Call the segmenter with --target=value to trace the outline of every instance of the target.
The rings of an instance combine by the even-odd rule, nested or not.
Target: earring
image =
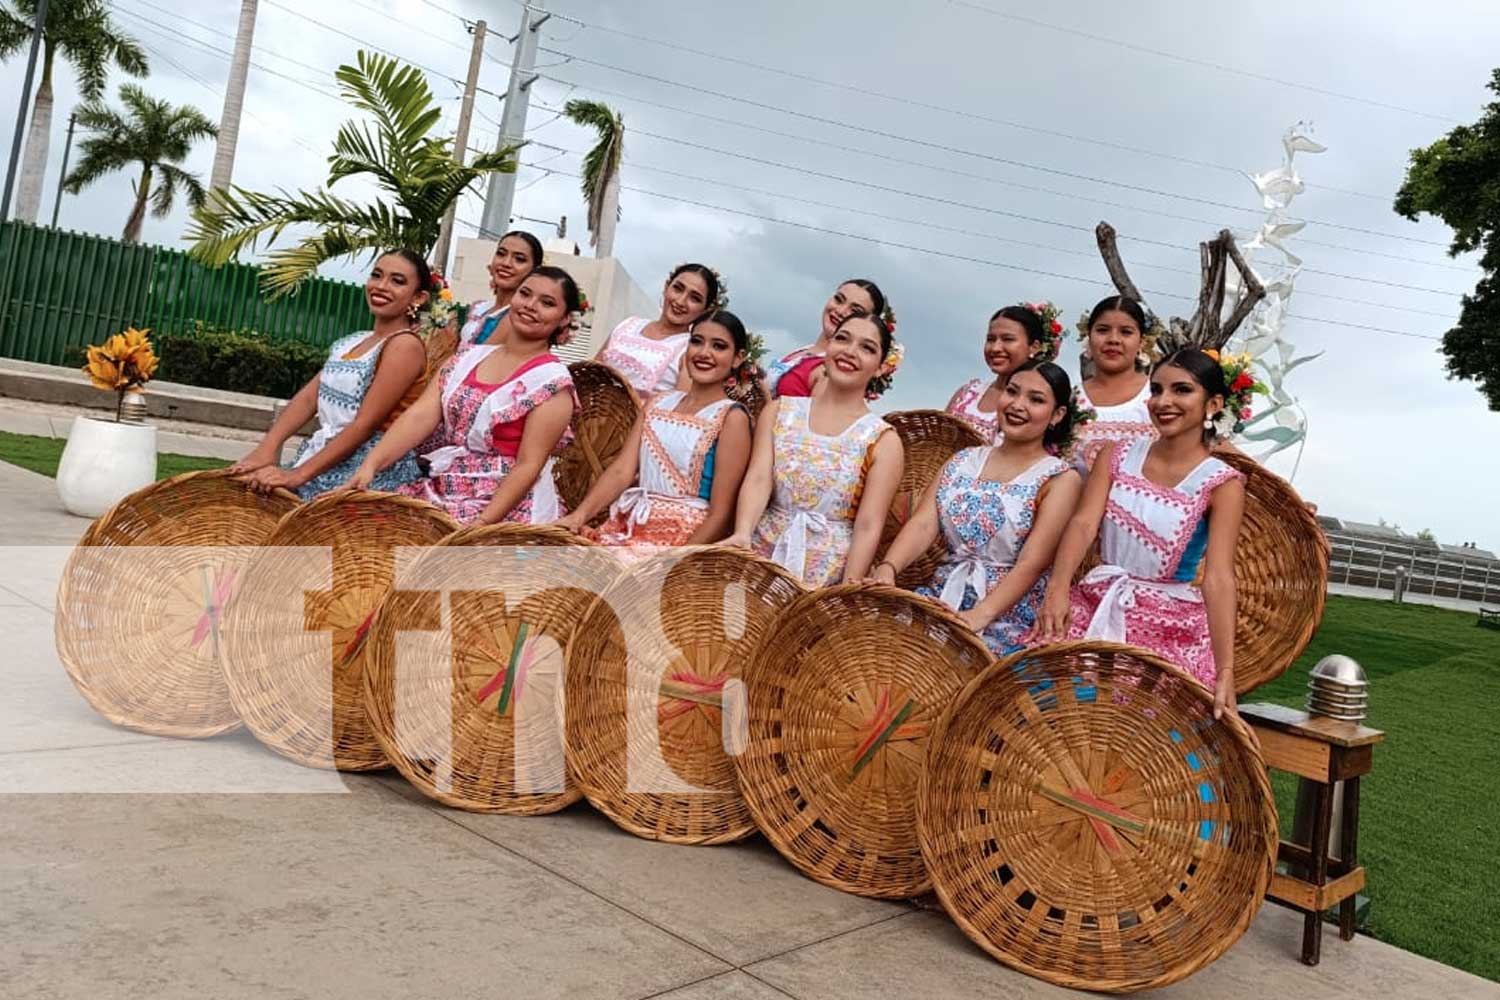
[[[1214,421],[1212,417],[1206,417],[1203,423],[1204,429],[1211,429],[1214,425]]]
[[[419,314],[419,309],[414,303],[408,307],[406,312],[408,319],[415,324]]]

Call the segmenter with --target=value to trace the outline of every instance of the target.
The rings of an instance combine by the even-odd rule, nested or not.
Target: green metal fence
[[[324,347],[349,332],[368,327],[369,317],[361,285],[324,279],[311,279],[294,295],[267,303],[258,290],[258,268],[236,263],[215,270],[194,262],[182,251],[6,221],[0,224],[0,356],[51,364],[74,365],[81,349],[129,326],[173,333],[191,332],[199,321],[211,329],[258,331],[273,338],[294,339]]]

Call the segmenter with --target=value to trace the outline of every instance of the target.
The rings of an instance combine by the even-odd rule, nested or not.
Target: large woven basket
[[[92,524],[70,556],[61,577],[56,600],[55,641],[60,660],[80,692],[94,709],[112,723],[152,734],[177,737],[209,737],[239,726],[219,665],[220,615],[255,547],[271,534],[279,518],[297,506],[298,498],[284,490],[261,496],[220,470],[189,473],[148,486],[124,498]]]
[[[902,478],[884,525],[878,559],[882,557],[906,522],[925,491],[937,477],[946,463],[960,450],[985,444],[983,437],[968,424],[953,415],[937,410],[911,410],[886,413],[883,418],[896,430],[903,444],[905,465]],[[926,553],[906,567],[898,577],[898,583],[908,588],[929,583],[944,554],[943,540],[939,536]]]
[[[994,661],[981,640],[942,605],[888,586],[844,585],[811,592],[786,608],[744,670],[749,697],[748,746],[734,762],[740,787],[761,831],[794,866],[820,883],[864,896],[902,898],[922,894],[930,885],[917,840],[914,799],[930,727],[966,682]]]
[[[555,460],[553,472],[556,489],[570,511],[580,504],[595,481],[621,451],[641,410],[639,398],[630,383],[611,367],[598,362],[584,361],[569,365],[581,408],[573,423],[574,438]]]
[[[570,650],[567,689],[568,745],[572,772],[591,803],[625,830],[645,838],[685,844],[721,844],[752,834],[755,825],[740,795],[726,747],[738,742],[744,703],[738,677],[753,648],[770,635],[781,611],[804,591],[792,577],[770,561],[730,548],[703,548],[665,553],[635,566],[600,598],[580,624]]]
[[[365,705],[373,731],[386,755],[416,788],[445,804],[472,811],[532,815],[554,812],[578,800],[580,791],[568,783],[562,714],[566,644],[584,612],[617,572],[618,562],[571,532],[554,527],[504,524],[463,528],[420,556],[400,580],[400,590],[387,597],[373,626],[364,673]]]
[[[1328,542],[1316,520],[1291,485],[1249,457],[1233,453],[1215,453],[1246,476],[1246,504],[1235,557],[1237,612],[1234,671],[1237,691],[1243,693],[1278,678],[1306,648],[1321,621],[1326,600],[1329,554]]]
[[[343,492],[327,494],[299,507],[283,518],[247,571],[242,591],[226,617],[225,679],[236,710],[260,742],[290,759],[307,766],[355,771],[384,768],[389,764],[371,729],[363,705],[362,676],[374,614],[395,583],[395,548],[434,546],[459,526],[442,510],[421,501],[387,493]]]
[[[1215,722],[1210,694],[1190,678],[1143,649],[1082,640],[1015,653],[972,680],[944,714],[929,743],[918,814],[922,851],[941,902],[965,933],[991,955],[1023,972],[1065,987],[1120,992],[1162,986],[1190,975],[1224,953],[1248,927],[1265,895],[1276,862],[1277,820],[1269,780],[1247,727],[1233,714]]]

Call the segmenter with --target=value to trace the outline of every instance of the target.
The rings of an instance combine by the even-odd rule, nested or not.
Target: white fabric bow
[[[650,520],[652,506],[651,493],[643,487],[635,486],[626,489],[615,502],[612,513],[625,516],[625,529],[627,537],[632,536],[635,528],[646,523]]]
[[[1126,639],[1125,612],[1135,607],[1137,593],[1144,590],[1154,591],[1163,595],[1192,603],[1202,603],[1201,592],[1188,581],[1152,581],[1133,577],[1122,567],[1102,564],[1089,572],[1082,582],[1095,585],[1109,580],[1109,585],[1096,609],[1085,634],[1085,638],[1124,643]]]
[[[796,509],[786,530],[776,542],[771,558],[802,582],[804,577],[809,532],[822,533],[829,529],[829,522],[823,514],[814,510]]]
[[[988,580],[985,564],[975,557],[970,557],[957,565],[950,574],[940,593],[940,600],[956,611],[960,610],[966,587],[973,587],[978,601],[986,596]]]

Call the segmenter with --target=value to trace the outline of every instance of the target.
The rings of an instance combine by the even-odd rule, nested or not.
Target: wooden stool
[[[1302,960],[1307,965],[1319,964],[1323,911],[1338,905],[1340,937],[1347,941],[1354,936],[1355,894],[1365,886],[1366,870],[1357,864],[1359,801],[1359,778],[1372,770],[1373,746],[1384,739],[1385,733],[1356,723],[1309,715],[1303,711],[1265,703],[1240,706],[1240,714],[1258,735],[1267,767],[1295,774],[1314,787],[1315,810],[1310,843],[1305,846],[1281,840],[1277,858],[1307,872],[1307,879],[1280,873],[1274,874],[1266,899],[1304,913]],[[1344,781],[1339,857],[1331,860],[1328,853],[1333,810],[1334,782]]]

